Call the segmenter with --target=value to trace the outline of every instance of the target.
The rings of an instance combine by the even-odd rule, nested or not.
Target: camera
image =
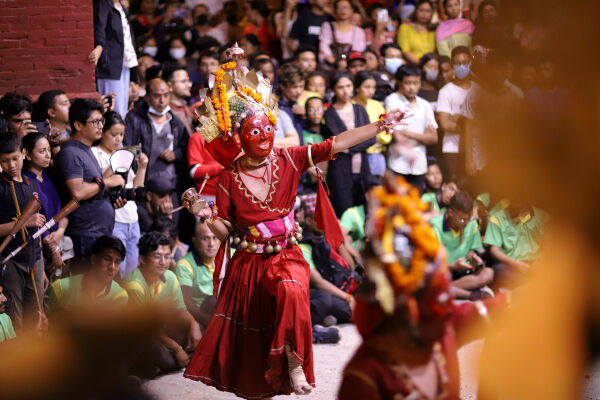
[[[119,197],[124,199],[128,201],[133,201],[146,202],[146,191],[144,187],[139,187],[134,189],[132,188],[127,188],[117,187],[115,188],[110,188],[109,195],[111,203],[115,203],[115,202]]]

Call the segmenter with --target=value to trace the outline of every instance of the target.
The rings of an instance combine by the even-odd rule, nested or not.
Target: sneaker
[[[312,329],[313,343],[335,343],[339,342],[340,338],[339,330],[334,327],[325,327],[318,325],[313,325]]]
[[[323,326],[328,327],[332,326],[337,324],[337,320],[335,316],[331,315],[328,315],[323,319],[322,324]]]

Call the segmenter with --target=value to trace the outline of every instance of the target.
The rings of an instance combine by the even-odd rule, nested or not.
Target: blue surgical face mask
[[[457,65],[459,66],[454,66],[453,71],[454,69],[454,74],[457,79],[465,79],[470,73],[470,65]]]
[[[399,67],[402,66],[403,62],[402,58],[384,58],[385,67],[388,72],[392,74],[395,74]]]
[[[434,82],[437,80],[438,76],[438,71],[436,70],[426,70],[425,73],[425,79],[429,82]]]

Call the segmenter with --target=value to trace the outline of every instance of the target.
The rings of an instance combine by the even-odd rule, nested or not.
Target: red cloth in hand
[[[334,211],[321,181],[321,175],[319,172],[318,177],[318,184],[317,197],[314,216],[318,228],[324,231],[325,239],[333,249],[338,249],[344,241],[344,236]]]

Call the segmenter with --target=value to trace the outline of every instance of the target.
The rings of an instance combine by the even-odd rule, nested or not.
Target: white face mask
[[[391,74],[395,74],[398,68],[403,65],[403,59],[401,58],[384,58],[385,67],[387,71]]]
[[[173,48],[169,50],[169,53],[172,58],[176,60],[180,60],[183,58],[184,58],[186,51],[184,48]]]
[[[157,47],[153,46],[143,47],[143,53],[150,55],[151,57],[155,57],[157,53]]]
[[[149,113],[154,115],[163,116],[167,114],[171,109],[169,105],[168,104],[162,112],[160,112],[158,111],[151,106],[149,106]]]

